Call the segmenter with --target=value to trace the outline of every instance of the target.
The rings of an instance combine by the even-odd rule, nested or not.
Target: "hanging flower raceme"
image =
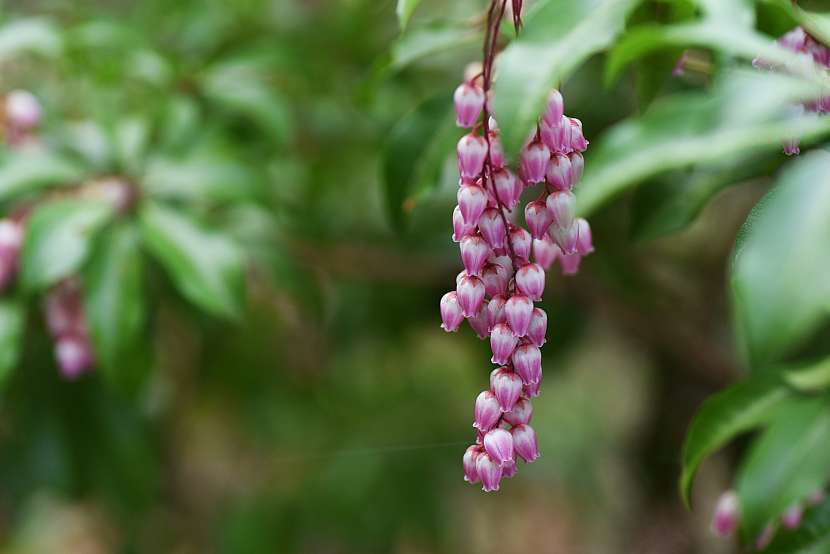
[[[94,363],[94,357],[84,313],[82,292],[79,279],[67,279],[55,286],[48,294],[45,301],[45,313],[47,326],[55,344],[55,355],[61,374],[68,379],[74,379],[91,369]]]

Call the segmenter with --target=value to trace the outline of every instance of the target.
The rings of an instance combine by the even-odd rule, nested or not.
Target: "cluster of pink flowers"
[[[545,112],[521,152],[518,175],[514,175],[506,164],[495,119],[490,114],[485,91],[476,77],[459,85],[454,97],[458,126],[473,129],[458,142],[457,150],[460,181],[453,217],[453,240],[459,244],[464,269],[456,279],[456,289],[444,295],[439,303],[443,330],[455,332],[465,319],[481,339],[489,337],[495,369],[490,376],[490,387],[476,397],[473,426],[477,429],[477,442],[468,448],[463,459],[465,479],[471,483],[481,482],[484,491],[498,491],[501,478],[515,475],[518,457],[529,464],[539,456],[536,435],[529,423],[532,415],[531,398],[538,396],[542,377],[540,347],[545,343],[548,315],[533,303],[542,299],[547,271],[558,260],[565,275],[577,272],[582,257],[593,251],[591,232],[587,220],[575,218],[575,198],[571,190],[581,177],[584,164],[582,153],[587,147],[580,120],[565,116],[562,96],[557,90],[551,91]],[[540,183],[538,197],[523,208],[526,228],[516,222],[522,193]]]
[[[737,530],[740,524],[740,502],[737,494],[733,489],[723,493],[717,500],[711,526],[714,533],[720,536],[729,536]],[[800,527],[805,508],[823,503],[827,495],[822,488],[810,494],[803,502],[793,503],[780,517],[780,526],[791,531]],[[766,526],[754,541],[754,547],[758,550],[763,550],[768,546],[774,537],[778,522],[772,522]]]
[[[56,285],[48,294],[45,301],[45,313],[47,326],[52,337],[55,342],[55,355],[62,375],[68,379],[74,379],[91,369],[94,363],[94,357],[83,306],[83,299],[80,281],[76,278],[70,278]]]
[[[6,95],[3,105],[3,129],[7,145],[14,147],[22,147],[34,142],[36,138],[35,132],[42,118],[42,108],[36,97],[30,92],[23,90],[13,90]]]

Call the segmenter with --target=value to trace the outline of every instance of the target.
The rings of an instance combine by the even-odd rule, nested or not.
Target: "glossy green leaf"
[[[499,55],[497,79],[494,86],[494,112],[499,123],[505,150],[508,155],[515,154],[543,111],[549,92],[565,79],[591,55],[606,48],[622,30],[627,16],[640,0],[584,0],[577,2],[569,0],[548,0],[537,4],[525,17],[522,33]]]
[[[791,352],[826,320],[830,309],[830,254],[827,249],[830,239],[830,153],[817,151],[803,156],[791,163],[781,175],[776,186],[755,208],[741,231],[741,239],[736,247],[731,271],[732,304],[740,341],[753,366],[762,366],[776,361]]]
[[[768,422],[776,407],[792,397],[791,391],[774,375],[761,375],[738,383],[706,400],[701,406],[691,424],[686,436],[682,456],[682,474],[680,480],[680,489],[683,500],[688,506],[691,487],[696,473],[703,460],[727,444],[738,435],[763,425]]]
[[[781,107],[812,96],[817,90],[814,84],[780,74],[739,71],[727,74],[713,93],[694,93],[671,96],[657,102],[643,116],[623,121],[610,129],[592,145],[582,182],[576,192],[579,198],[578,209],[584,214],[590,213],[622,191],[640,184],[646,179],[665,171],[728,159],[769,149],[780,149],[784,137],[800,137],[807,140],[830,134],[830,119],[807,114],[794,117]]]
[[[59,30],[52,24],[46,20],[34,18],[26,18],[7,23],[0,30],[0,59],[10,59],[24,52],[30,52],[49,57],[57,56],[63,48],[63,41]]]
[[[5,383],[9,376],[11,371],[17,364],[22,347],[25,319],[25,306],[16,299],[4,298],[0,300],[0,384]]]
[[[806,364],[793,368],[788,368],[782,375],[783,379],[793,388],[803,392],[812,393],[827,390],[830,386],[830,356],[820,361]]]
[[[412,208],[411,203],[422,193],[438,185],[441,172],[461,132],[456,129],[451,99],[443,94],[425,102],[401,120],[391,132],[383,153],[383,174],[386,192],[386,200],[390,217],[395,225],[400,228],[403,224],[405,211]]]
[[[82,177],[84,172],[80,166],[53,152],[46,150],[32,150],[7,155],[0,163],[0,200],[5,200],[49,186],[63,186],[75,184]]]
[[[138,234],[135,228],[126,224],[119,224],[112,230],[102,235],[84,273],[84,293],[86,313],[97,359],[111,377],[126,362],[132,351],[142,340],[144,318],[143,277],[143,265]]]
[[[419,4],[421,0],[398,0],[397,3],[396,12],[401,30],[405,30],[413,12]]]
[[[827,554],[830,550],[830,500],[825,500],[822,504],[807,511],[797,530],[793,531],[780,531],[773,542],[764,550],[765,554]]]
[[[830,439],[830,406],[826,399],[804,399],[795,404],[790,404],[786,410],[779,411],[767,430],[757,439],[748,455],[744,459],[737,478],[737,490],[741,504],[741,532],[748,541],[757,536],[766,525],[776,519],[794,502],[803,500],[806,496],[825,485],[830,474],[830,448],[826,447]]]
[[[38,290],[48,287],[69,276],[79,269],[86,259],[89,253],[97,232],[107,223],[114,214],[114,210],[110,204],[98,201],[74,199],[65,199],[43,204],[34,210],[27,222],[24,242],[20,260],[20,276],[23,286],[30,290]]]
[[[244,298],[245,267],[243,253],[235,243],[225,236],[205,229],[183,214],[154,203],[147,203],[140,212],[142,239],[147,248],[166,270],[182,295],[208,312],[222,317],[235,318],[241,315]]]

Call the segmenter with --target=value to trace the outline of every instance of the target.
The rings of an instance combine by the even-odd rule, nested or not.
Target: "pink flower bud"
[[[493,393],[488,390],[480,393],[476,399],[474,413],[474,420],[473,427],[477,428],[481,433],[485,433],[494,427],[497,423],[502,414],[498,401]]]
[[[491,249],[485,240],[478,236],[467,236],[462,239],[460,243],[460,249],[462,261],[468,274],[473,275],[480,276],[481,270],[484,266],[488,257],[491,255]]]
[[[457,297],[455,290],[447,293],[441,298],[440,305],[440,312],[442,321],[441,328],[448,332],[456,332],[464,318]]]
[[[490,161],[493,167],[497,169],[504,167],[505,161],[503,147],[498,133],[490,131],[489,135],[490,142]]]
[[[502,277],[499,271],[500,266],[493,264],[486,264],[481,273],[481,278],[485,286],[485,294],[492,297],[503,294],[506,290],[507,283]]]
[[[488,199],[487,195],[482,187],[472,184],[463,184],[458,190],[457,195],[458,205],[464,221],[466,225],[476,226],[482,214],[487,207]]]
[[[560,121],[564,113],[564,100],[559,90],[553,89],[549,95],[545,111],[543,117],[544,122],[550,125],[555,125]]]
[[[570,145],[572,150],[578,152],[584,152],[587,148],[589,143],[585,138],[583,133],[582,122],[576,118],[568,118],[570,127]]]
[[[42,115],[42,109],[40,104],[36,97],[28,91],[22,90],[16,90],[9,93],[6,98],[5,105],[5,113],[8,124],[17,130],[26,132],[34,129],[40,122]]]
[[[508,412],[503,415],[503,420],[515,426],[529,423],[532,416],[532,405],[529,399],[525,398],[520,398],[516,403],[511,411]]]
[[[485,434],[483,442],[487,454],[496,462],[501,465],[513,459],[513,452],[514,448],[513,441],[513,437],[509,431],[499,428],[491,430]]]
[[[581,153],[574,152],[568,155],[571,165],[571,188],[575,185],[580,181],[583,174],[584,166],[584,158]]]
[[[474,126],[483,108],[485,97],[483,89],[479,85],[469,82],[464,82],[455,90],[454,97],[454,103],[456,115],[456,123],[458,127],[469,128]]]
[[[534,306],[532,301],[527,296],[518,294],[512,296],[506,301],[505,308],[505,314],[507,322],[515,336],[520,338],[525,336],[530,323]]]
[[[480,481],[476,466],[476,462],[479,455],[481,455],[484,451],[483,447],[479,445],[471,445],[465,452],[463,458],[464,476],[464,480],[469,483],[474,484]]]
[[[483,166],[487,153],[487,141],[482,137],[471,133],[462,137],[459,141],[457,146],[458,164],[460,174],[462,179],[475,179],[482,171]]]
[[[521,395],[523,384],[521,379],[516,373],[505,368],[502,368],[493,373],[491,380],[492,389],[498,401],[502,412],[507,412],[511,410]]]
[[[540,388],[541,384],[541,380],[537,383],[526,383],[523,388],[525,395],[530,398],[534,398],[539,396]]]
[[[573,193],[569,191],[558,191],[549,195],[545,203],[554,223],[561,228],[568,228],[573,224],[576,205],[576,199]]]
[[[797,27],[780,37],[777,41],[781,46],[792,51],[797,52],[804,51],[807,45],[809,39],[804,29],[800,27]]]
[[[539,264],[533,263],[528,263],[519,269],[516,274],[516,285],[518,290],[534,301],[541,300],[545,286],[545,271]]]
[[[512,459],[503,463],[502,470],[502,478],[512,478],[518,471],[518,467],[515,459]]]
[[[515,206],[519,198],[516,192],[517,188],[521,193],[521,184],[517,185],[517,180],[513,174],[505,168],[501,168],[493,173],[493,183],[498,201],[503,205],[509,208]]]
[[[536,346],[541,348],[546,341],[546,335],[548,320],[546,312],[540,308],[534,308],[527,334],[527,338]]]
[[[534,142],[521,151],[520,158],[522,174],[525,181],[529,183],[538,183],[544,181],[546,169],[550,158],[550,151],[546,145],[541,142]]]
[[[562,154],[554,154],[551,158],[546,171],[546,179],[557,191],[566,191],[570,190],[574,181],[572,163],[570,157]]]
[[[800,145],[800,140],[796,138],[791,139],[783,141],[783,151],[787,156],[796,155],[800,155],[800,150],[799,143]]]
[[[763,550],[767,548],[774,538],[775,528],[772,524],[768,524],[762,531],[760,535],[756,538],[755,545],[756,550]]]
[[[579,232],[578,226],[573,222],[569,227],[563,227],[556,224],[552,225],[549,233],[551,237],[557,244],[564,254],[572,254],[577,253],[578,234]]]
[[[501,254],[492,257],[487,261],[490,263],[497,264],[503,267],[505,271],[508,278],[513,273],[513,267],[511,258],[506,255]]]
[[[732,534],[737,528],[739,521],[739,499],[735,492],[730,490],[722,494],[719,498],[716,505],[712,523],[712,529],[715,534],[722,536],[727,536]]]
[[[541,353],[539,348],[532,344],[523,344],[514,350],[512,357],[513,366],[518,375],[525,384],[531,384],[538,383],[541,379],[542,368],[541,367]]]
[[[532,237],[537,240],[545,235],[553,220],[551,215],[544,202],[539,201],[528,202],[525,208],[525,220]]]
[[[61,374],[68,379],[73,379],[79,376],[91,367],[94,362],[93,354],[89,342],[87,338],[79,335],[65,335],[57,339],[55,347],[55,353]]]
[[[465,223],[460,207],[456,206],[453,211],[452,219],[453,227],[453,231],[452,240],[455,242],[460,242],[463,237],[470,235],[475,232],[476,226],[474,225],[469,225]]]
[[[552,153],[567,154],[571,152],[570,142],[571,138],[569,119],[563,115],[558,122],[550,123],[543,121],[540,125],[540,137],[542,141]]]
[[[10,219],[0,220],[0,291],[4,290],[11,284],[17,272],[19,254],[23,239],[23,228],[19,223]]]
[[[549,270],[556,259],[559,249],[550,237],[547,234],[540,239],[534,239],[533,244],[533,255],[535,262],[539,264],[545,271]]]
[[[529,260],[532,246],[532,237],[528,231],[521,227],[517,226],[513,226],[510,231],[508,237],[514,255],[520,260],[526,261]]]
[[[505,308],[506,300],[501,294],[492,297],[487,306],[487,317],[488,329],[492,330],[497,324],[506,322]]]
[[[485,287],[482,281],[477,277],[468,275],[463,277],[460,281],[456,289],[458,302],[464,317],[470,317],[476,315],[480,310],[485,294]]]
[[[478,227],[484,240],[493,248],[500,248],[505,245],[506,231],[503,218],[497,208],[489,208],[483,212],[478,222]]]
[[[482,490],[486,492],[498,491],[501,478],[502,478],[502,466],[485,453],[483,453],[477,457],[476,464],[477,473],[483,485]]]
[[[803,513],[803,507],[797,503],[789,507],[784,513],[781,518],[784,527],[791,530],[797,529],[801,524]]]
[[[527,463],[531,463],[539,457],[539,453],[535,431],[529,425],[523,424],[514,427],[511,431],[515,453],[523,459]]]
[[[507,323],[498,323],[491,329],[490,340],[492,355],[491,359],[492,363],[500,365],[507,363],[518,342],[518,337],[516,337]]]
[[[486,339],[489,333],[488,320],[488,312],[485,304],[475,316],[467,318],[469,325],[480,339]]]
[[[577,231],[577,237],[576,250],[580,255],[585,256],[594,251],[591,229],[589,223],[583,218],[576,219]]]
[[[563,254],[558,257],[561,265],[563,275],[569,276],[577,274],[579,272],[582,256],[578,253],[571,254]]]

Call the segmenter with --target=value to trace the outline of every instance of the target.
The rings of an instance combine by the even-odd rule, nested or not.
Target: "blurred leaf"
[[[405,30],[413,12],[420,2],[422,0],[398,0],[397,3],[396,12],[399,22],[401,30]]]
[[[826,448],[830,438],[830,407],[825,399],[804,399],[798,403],[790,405],[787,410],[781,410],[765,432],[757,439],[748,455],[743,462],[737,478],[737,489],[741,504],[741,529],[746,540],[753,540],[768,523],[773,522],[791,505],[824,486],[830,473],[830,449]]]
[[[404,213],[412,206],[406,206],[407,201],[411,201],[418,195],[438,185],[441,172],[459,134],[455,127],[451,98],[442,94],[425,101],[412,112],[402,118],[389,134],[383,154],[383,172],[385,184],[387,205],[391,221],[400,229],[404,222]]]
[[[792,162],[780,176],[778,184],[756,207],[747,219],[735,250],[731,271],[732,302],[739,338],[754,368],[777,360],[789,353],[827,318],[830,307],[830,255],[826,246],[830,243],[830,153],[817,151]]]
[[[388,59],[381,68],[381,72],[388,70],[398,71],[419,60],[435,54],[469,45],[477,44],[481,38],[480,34],[468,25],[438,21],[411,28],[401,35],[391,46]]]
[[[114,214],[111,204],[92,200],[64,199],[43,204],[36,208],[26,222],[24,243],[20,259],[21,271],[20,275],[22,284],[29,290],[39,290],[50,286],[74,273],[85,261],[96,234]]]
[[[701,7],[708,18],[715,20],[719,20],[734,26],[750,28],[754,25],[755,16],[753,3],[749,0],[694,0]]]
[[[7,23],[0,30],[0,59],[10,59],[24,52],[33,52],[48,57],[55,57],[60,54],[63,47],[63,41],[60,32],[56,27],[46,20],[34,18],[26,18]]]
[[[16,299],[8,298],[1,298],[0,303],[0,386],[6,382],[12,369],[16,366],[22,347],[25,319],[25,306]]]
[[[163,148],[180,149],[190,145],[191,140],[198,130],[200,116],[198,104],[190,97],[179,95],[172,95],[168,100],[162,113],[162,117],[159,143]]]
[[[796,389],[803,392],[815,392],[824,390],[830,387],[830,356],[816,363],[811,363],[800,367],[789,369],[783,374],[783,378],[787,384]]]
[[[96,121],[84,120],[68,123],[62,128],[63,138],[63,143],[67,149],[78,154],[82,158],[91,166],[100,171],[110,171],[114,155],[111,137]]]
[[[6,200],[15,196],[50,186],[64,186],[73,184],[81,178],[83,174],[81,167],[52,151],[39,149],[20,152],[8,153],[0,164],[0,200]]]
[[[549,0],[539,3],[527,13],[521,35],[498,56],[498,77],[494,86],[494,112],[502,134],[505,151],[509,156],[516,153],[543,111],[550,90],[557,86],[589,56],[607,47],[623,28],[627,16],[640,0],[585,0],[578,2],[567,0]]]
[[[713,93],[681,94],[667,97],[656,103],[641,117],[626,120],[614,126],[602,136],[590,153],[583,180],[577,190],[579,212],[588,214],[627,188],[637,186],[649,177],[668,170],[733,158],[773,147],[780,148],[784,137],[799,137],[806,140],[830,133],[830,118],[816,117],[810,114],[796,116],[786,113],[783,107],[811,97],[816,91],[815,86],[798,79],[778,74],[738,71],[726,75]]]
[[[195,202],[229,202],[261,196],[262,191],[260,178],[246,166],[208,153],[200,154],[185,159],[161,157],[149,161],[142,181],[145,191],[150,195],[157,198],[185,200]]]
[[[774,541],[763,551],[767,554],[826,554],[830,549],[830,500],[825,500],[821,505],[807,511],[797,530],[778,533]]]
[[[689,427],[683,447],[680,486],[681,495],[685,503],[689,506],[691,486],[696,473],[703,460],[724,446],[738,435],[763,425],[769,421],[776,407],[792,397],[791,391],[774,375],[760,375],[740,382],[706,400],[701,406]]]
[[[144,316],[143,280],[142,273],[143,267],[138,236],[135,228],[126,224],[119,224],[102,236],[84,274],[85,310],[93,341],[96,358],[106,370],[107,377],[117,377],[116,372],[126,363],[131,352],[142,339]]]
[[[115,149],[118,160],[122,167],[134,174],[139,171],[150,140],[150,126],[146,119],[136,116],[131,117],[124,117],[117,122],[115,130]]]
[[[235,243],[223,235],[207,231],[184,215],[155,203],[148,202],[140,212],[143,241],[149,250],[169,273],[178,290],[187,298],[210,313],[223,317],[236,318],[240,316],[244,299],[244,256]]]

